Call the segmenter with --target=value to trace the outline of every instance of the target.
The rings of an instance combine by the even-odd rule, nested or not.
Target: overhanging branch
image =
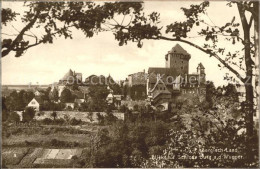
[[[185,43],[190,45],[211,56],[213,56],[227,68],[233,73],[235,74],[238,79],[240,79],[244,84],[245,82],[245,78],[244,78],[234,69],[224,61],[221,57],[214,53],[210,50],[205,49],[189,41],[181,39],[174,38],[170,38],[162,36],[157,36],[159,37],[153,38],[150,39],[158,40],[163,39],[161,40],[173,41],[177,41]]]

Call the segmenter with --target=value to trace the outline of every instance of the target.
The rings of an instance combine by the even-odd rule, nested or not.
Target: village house
[[[36,111],[40,111],[40,108],[43,104],[43,100],[39,97],[35,97],[28,103],[27,107],[31,107],[35,109]]]
[[[121,106],[121,102],[123,97],[123,95],[115,95],[114,96],[113,91],[108,85],[107,89],[109,90],[109,93],[106,99],[106,100],[109,105],[113,104],[116,106],[114,107],[118,107]]]
[[[44,92],[38,89],[36,89],[34,93],[35,96],[40,96],[44,95]]]

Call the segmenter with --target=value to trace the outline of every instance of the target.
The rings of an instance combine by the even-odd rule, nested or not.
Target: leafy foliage
[[[20,122],[20,116],[15,112],[10,112],[8,117],[8,121],[15,122],[15,123]]]
[[[28,10],[21,14],[21,21],[26,25],[18,34],[14,39],[3,39],[2,53],[2,57],[6,56],[12,51],[16,52],[16,57],[20,57],[26,50],[32,47],[36,46],[40,44],[53,43],[55,37],[72,38],[72,33],[71,29],[74,28],[81,30],[85,35],[87,37],[93,37],[95,33],[105,30],[104,25],[108,21],[114,19],[115,15],[127,15],[131,13],[134,13],[136,17],[141,16],[139,12],[142,8],[141,2],[116,2],[110,3],[96,4],[93,2],[25,2],[24,5]],[[10,9],[2,9],[2,22],[5,26],[15,19],[17,14]],[[38,36],[30,32],[35,28],[43,30],[44,32],[43,36]]]
[[[58,90],[55,86],[53,90],[53,92],[52,90],[49,94],[49,98],[54,101],[57,102],[59,98],[59,95]]]
[[[23,121],[28,122],[30,122],[34,119],[35,115],[36,112],[35,112],[34,108],[30,107],[26,107],[24,112],[22,113]]]
[[[73,103],[75,98],[72,94],[70,90],[66,88],[61,92],[60,101],[63,103]]]
[[[105,111],[107,108],[106,98],[109,93],[108,88],[107,90],[106,86],[100,85],[102,86],[90,86],[89,91],[89,98],[86,104],[88,105],[88,111],[94,112],[96,111],[98,112]]]
[[[34,97],[34,95],[32,91],[27,91],[21,90],[19,93],[15,90],[10,93],[10,94],[6,99],[6,105],[5,103],[7,110],[15,110],[20,111],[24,110],[24,109],[27,105]]]
[[[221,167],[256,166],[258,165],[256,161],[257,157],[257,136],[255,130],[254,139],[250,141],[250,146],[246,145],[248,141],[245,132],[246,124],[244,119],[245,113],[241,108],[237,98],[237,93],[234,89],[234,86],[230,84],[222,88],[214,89],[214,84],[210,84],[209,88],[211,92],[211,100],[200,103],[199,99],[191,98],[192,100],[187,99],[182,101],[182,104],[174,109],[175,115],[171,118],[175,124],[179,123],[177,129],[172,129],[170,132],[170,140],[161,154],[155,154],[148,159],[150,160],[146,160],[141,164],[145,167],[166,167],[170,168],[177,167]],[[250,147],[250,152],[254,155],[252,160],[248,154],[248,147]],[[208,101],[212,104],[207,103]]]
[[[2,18],[1,19],[2,24],[7,25],[7,23],[12,21],[15,20],[16,15],[19,15],[11,10],[13,9],[8,8],[4,9],[6,8],[2,8],[1,13]]]

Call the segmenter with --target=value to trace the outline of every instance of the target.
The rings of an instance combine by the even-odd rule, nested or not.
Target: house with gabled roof
[[[36,111],[40,111],[40,107],[42,106],[44,101],[39,97],[35,97],[28,103],[27,107],[31,107],[35,109]]]

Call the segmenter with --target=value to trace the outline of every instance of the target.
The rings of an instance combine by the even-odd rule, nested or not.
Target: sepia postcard
[[[42,0],[38,1],[22,0],[15,1],[1,0],[1,95],[0,99],[2,127],[1,158],[1,168],[259,168],[259,11],[259,1],[242,0],[232,1],[172,1],[141,0],[96,1],[80,0],[56,1]]]

